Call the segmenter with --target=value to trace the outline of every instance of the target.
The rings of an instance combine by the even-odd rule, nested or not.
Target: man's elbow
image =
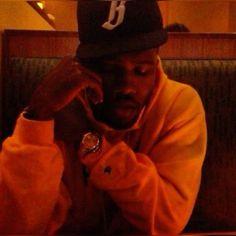
[[[177,214],[171,217],[167,217],[164,221],[160,219],[159,220],[157,219],[154,224],[150,227],[150,231],[149,234],[152,235],[158,235],[156,236],[163,235],[177,235],[181,234],[188,222],[190,217],[190,214],[188,213],[184,214]]]

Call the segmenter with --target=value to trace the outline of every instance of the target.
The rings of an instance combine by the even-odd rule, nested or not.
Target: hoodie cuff
[[[15,129],[13,133],[13,137],[15,137],[19,142],[24,143],[36,145],[45,145],[52,144],[54,141],[54,120],[44,121],[38,121],[26,119],[23,115],[23,113],[21,113],[16,123]]]

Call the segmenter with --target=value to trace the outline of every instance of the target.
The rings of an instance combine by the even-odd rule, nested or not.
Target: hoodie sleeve
[[[47,121],[39,122],[24,119],[22,115],[18,119],[13,136],[8,138],[4,141],[0,156],[0,229],[0,233],[6,233],[35,234],[48,232],[51,233],[58,227],[64,219],[65,213],[68,208],[69,200],[65,187],[62,185],[61,180],[63,169],[63,164],[62,155],[59,149],[53,140],[54,126],[54,121]]]
[[[90,179],[95,186],[106,191],[111,197],[120,209],[123,218],[142,233],[153,235],[177,235],[183,230],[189,219],[194,205],[199,188],[201,176],[201,171],[206,149],[206,128],[204,111],[200,99],[194,90],[187,87],[176,98],[172,103],[171,107],[163,119],[162,135],[154,140],[141,140],[145,143],[152,142],[153,144],[148,154],[142,153],[135,153],[125,142],[121,141],[112,146],[104,139],[102,150],[99,154],[89,154],[81,160],[91,170]]]

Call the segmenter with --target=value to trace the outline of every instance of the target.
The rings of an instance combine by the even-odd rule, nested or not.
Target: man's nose
[[[136,81],[134,77],[130,72],[126,72],[124,71],[121,76],[121,78],[120,78],[118,87],[117,91],[118,91],[124,94],[130,94],[128,95],[134,94],[138,91],[136,91],[137,84],[136,86]]]

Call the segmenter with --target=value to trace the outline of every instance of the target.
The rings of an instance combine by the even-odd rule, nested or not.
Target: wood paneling
[[[173,59],[177,58],[192,59],[190,58],[199,59],[229,59],[236,58],[236,33],[193,33],[170,33],[168,42],[160,48],[160,56],[163,58]],[[60,31],[55,32],[51,31],[19,31],[9,30],[5,32],[5,42],[4,46],[7,52],[8,56],[35,57],[60,57],[68,55],[74,55],[79,42],[77,32],[64,32]]]
[[[60,57],[68,55],[74,55],[79,42],[78,37],[78,32],[70,32],[56,31],[58,32],[50,31],[43,31],[11,30],[6,30],[4,34],[4,43],[5,51],[8,57],[12,57],[16,56],[21,57]]]
[[[167,44],[163,45],[160,50],[160,54],[162,58],[171,59],[229,59],[236,58],[236,33],[223,33],[225,34],[219,33],[169,33],[169,39]]]

